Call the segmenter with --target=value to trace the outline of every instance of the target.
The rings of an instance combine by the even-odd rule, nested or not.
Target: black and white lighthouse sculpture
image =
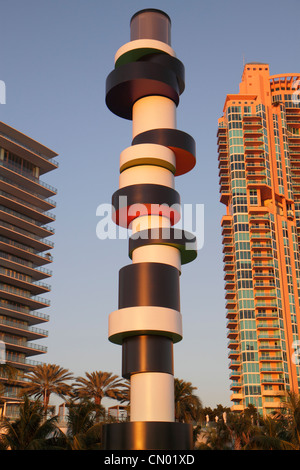
[[[170,43],[171,20],[166,13],[155,9],[148,9],[137,12],[130,20],[131,40],[116,52],[114,69],[106,79],[106,104],[111,111],[118,116],[132,121],[132,143],[120,155],[119,189],[112,196],[113,218],[115,223],[130,230],[129,245],[129,258],[133,261],[119,270],[119,309],[109,314],[109,340],[122,346],[122,376],[130,380],[130,421],[104,425],[104,448],[108,450],[192,449],[192,429],[190,424],[175,422],[174,401],[174,383],[173,344],[182,339],[182,316],[180,310],[179,282],[182,265],[193,260],[197,254],[195,237],[181,228],[173,227],[181,220],[180,197],[175,188],[175,177],[189,172],[195,165],[195,143],[192,137],[176,128],[176,112],[180,96],[185,87],[184,66],[176,57]]]

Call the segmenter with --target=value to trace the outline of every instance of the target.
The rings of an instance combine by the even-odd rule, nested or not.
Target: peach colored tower
[[[247,63],[244,68],[239,94],[227,94],[222,117],[219,121],[218,135],[219,169],[221,201],[226,207],[226,215],[222,218],[223,242],[229,358],[233,410],[242,410],[251,403],[259,409],[260,413],[267,414],[278,408],[284,394],[288,391],[298,392],[300,381],[299,359],[300,295],[300,115],[299,83],[300,74],[285,74],[269,76],[269,65],[260,63]]]
[[[182,264],[192,261],[197,255],[195,238],[191,234],[173,227],[180,219],[180,197],[175,188],[175,178],[190,171],[195,166],[195,143],[192,137],[176,128],[176,111],[180,96],[184,89],[184,66],[176,57],[170,43],[171,18],[160,10],[148,9],[137,12],[131,19],[131,41],[120,48],[115,55],[115,67],[106,80],[106,103],[109,109],[118,116],[132,121],[132,145],[121,152],[120,161],[119,189],[112,196],[113,216],[115,223],[130,230],[129,253],[132,263],[122,268],[119,273],[119,309],[109,315],[109,340],[122,346],[122,376],[130,380],[131,393],[130,402],[130,422],[107,424],[104,429],[104,445],[106,449],[190,449],[192,445],[192,430],[190,425],[175,422],[174,407],[173,344],[182,339],[182,319],[180,311],[179,281]]]

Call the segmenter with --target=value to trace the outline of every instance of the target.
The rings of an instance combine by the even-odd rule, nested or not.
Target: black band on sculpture
[[[132,141],[132,145],[149,143],[162,145],[168,147],[175,153],[176,161],[176,170],[175,175],[177,176],[188,172],[195,166],[196,160],[196,145],[194,139],[188,134],[177,129],[165,128],[159,128],[146,131],[136,135]]]
[[[158,63],[142,61],[137,62],[132,62],[119,66],[108,75],[106,82],[106,105],[113,113],[125,119],[132,119],[132,108],[134,103],[139,99],[148,96],[163,96],[173,100],[177,106],[179,102],[179,84],[175,73],[170,69]]]
[[[196,237],[189,232],[171,227],[156,227],[149,229],[140,231],[133,234],[129,239],[129,257],[132,258],[132,252],[136,249],[143,246],[156,244],[173,246],[181,251],[181,263],[185,264],[194,260],[197,256],[197,244]]]
[[[173,343],[171,339],[164,336],[150,335],[142,335],[138,336],[130,336],[124,339],[122,345],[122,377],[129,379],[131,374],[146,372],[155,372],[173,374]]]
[[[151,422],[131,421],[133,422],[112,423],[103,425],[103,448],[107,450],[189,450],[193,449],[193,437],[192,424],[175,422]]]
[[[185,71],[184,64],[177,58],[165,53],[154,53],[152,54],[147,54],[141,61],[156,63],[161,65],[173,71],[176,75],[179,87],[179,94],[181,95],[185,88]]]
[[[180,220],[180,196],[178,192],[172,188],[163,185],[147,184],[136,184],[121,188],[114,193],[112,197],[112,205],[113,209],[112,218],[115,223],[127,228],[132,221],[136,218],[143,215],[159,215],[169,217],[172,225],[176,223]]]
[[[179,278],[180,273],[177,268],[167,264],[159,263],[143,262],[145,263],[137,263],[125,266],[119,270],[119,302],[118,307],[119,309],[137,306],[153,306],[164,307],[180,311]]]

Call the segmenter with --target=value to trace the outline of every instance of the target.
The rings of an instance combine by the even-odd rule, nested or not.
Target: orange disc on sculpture
[[[176,159],[176,166],[175,177],[186,173],[192,170],[196,163],[196,147],[194,139],[188,134],[177,129],[159,128],[158,129],[154,129],[143,132],[134,137],[132,145],[147,143],[157,144],[165,146],[169,148],[174,152]]]

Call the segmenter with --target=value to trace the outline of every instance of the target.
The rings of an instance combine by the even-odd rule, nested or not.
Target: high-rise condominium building
[[[16,404],[20,401],[19,392],[24,383],[22,379],[24,372],[29,372],[37,362],[31,358],[46,352],[46,347],[40,344],[39,340],[47,337],[47,331],[37,326],[48,321],[50,317],[42,311],[51,303],[41,295],[49,293],[50,287],[47,282],[51,275],[51,271],[45,268],[52,260],[50,252],[54,243],[47,239],[55,232],[50,225],[56,217],[50,212],[55,206],[55,202],[51,199],[56,193],[56,189],[43,182],[39,177],[59,166],[54,159],[56,153],[4,123],[0,122],[0,363],[0,415],[13,416],[16,409]],[[10,376],[11,367],[17,371],[17,375]]]
[[[242,410],[251,403],[259,409],[260,413],[267,414],[277,409],[284,394],[288,391],[298,392],[300,384],[300,336],[300,138],[300,99],[299,92],[300,74],[269,75],[269,65],[258,63],[245,64],[239,93],[227,95],[222,116],[219,120],[218,135],[219,169],[221,201],[226,207],[226,214],[222,219],[222,226],[228,337],[229,361],[233,410]]]

